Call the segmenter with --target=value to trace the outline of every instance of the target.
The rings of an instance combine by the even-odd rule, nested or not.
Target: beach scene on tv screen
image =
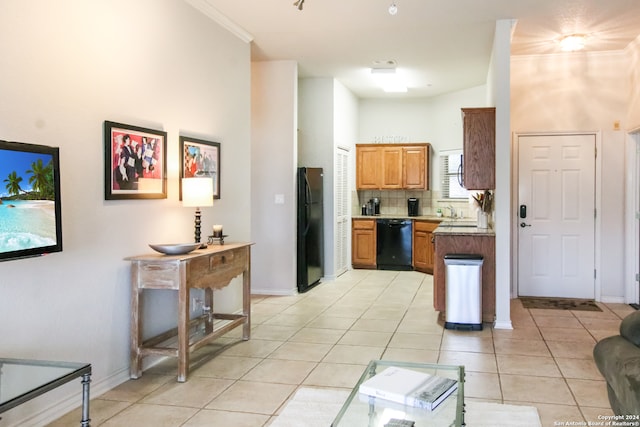
[[[0,149],[0,253],[56,245],[55,196],[55,183],[54,179],[53,156],[48,154],[4,150]]]

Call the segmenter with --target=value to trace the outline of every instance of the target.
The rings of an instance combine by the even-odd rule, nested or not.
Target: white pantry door
[[[349,207],[350,200],[349,195],[349,151],[339,147],[336,151],[335,164],[335,174],[334,199],[336,214],[335,241],[335,265],[336,277],[347,271],[350,264],[349,240],[351,227]]]
[[[581,298],[595,298],[595,134],[567,134],[563,135],[518,135],[519,151],[518,251],[518,296],[526,296]]]

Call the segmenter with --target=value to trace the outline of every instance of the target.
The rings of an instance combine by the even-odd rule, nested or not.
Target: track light
[[[303,5],[305,0],[297,0],[292,4],[295,6],[297,6],[298,10],[303,10]]]

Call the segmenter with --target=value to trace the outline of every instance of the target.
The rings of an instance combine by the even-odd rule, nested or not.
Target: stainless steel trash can
[[[482,273],[483,257],[479,255],[465,254],[449,254],[444,257],[445,269],[445,301],[445,329],[482,330]]]

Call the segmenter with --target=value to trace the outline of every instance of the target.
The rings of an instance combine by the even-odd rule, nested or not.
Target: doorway
[[[517,214],[518,264],[518,296],[580,298],[595,299],[595,169],[596,135],[592,133],[579,134],[518,134],[518,210]]]
[[[640,128],[633,130],[627,134],[626,150],[627,168],[627,186],[625,208],[625,224],[627,240],[625,244],[625,265],[625,301],[636,309],[640,309],[640,275],[638,274],[640,270]]]

